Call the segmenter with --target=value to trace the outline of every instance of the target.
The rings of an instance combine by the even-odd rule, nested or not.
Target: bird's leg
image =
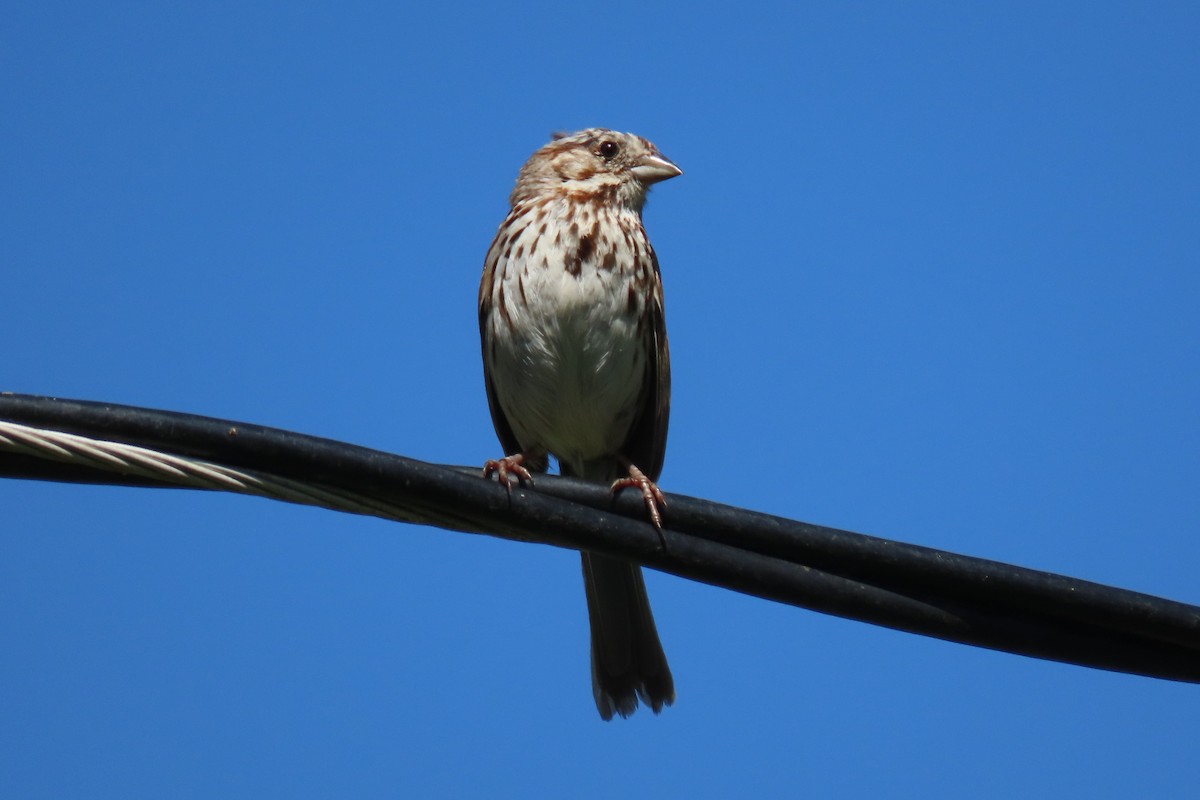
[[[629,477],[617,479],[610,487],[610,491],[615,493],[624,488],[637,488],[641,494],[652,523],[657,531],[662,532],[662,516],[659,508],[665,508],[667,504],[664,496],[655,483],[648,478],[645,474],[624,455],[618,454],[618,459],[623,468],[627,470]]]
[[[530,470],[523,465],[527,459],[532,459],[536,454],[532,451],[529,451],[507,456],[497,460],[487,460],[483,468],[483,478],[488,478],[495,472],[500,483],[505,487],[507,491],[511,491],[512,485],[510,479],[510,472],[515,476],[519,484],[526,483],[531,486],[534,484]]]

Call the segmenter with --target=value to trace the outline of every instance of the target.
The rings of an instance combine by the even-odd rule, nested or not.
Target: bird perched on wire
[[[533,154],[520,171],[510,199],[511,207],[486,256],[479,296],[479,315],[486,389],[493,422],[506,456],[485,464],[485,477],[495,473],[507,489],[512,479],[532,481],[531,472],[544,472],[553,453],[563,474],[640,491],[651,522],[661,530],[664,499],[656,484],[664,461],[670,398],[670,374],[662,285],[657,258],[643,227],[641,214],[650,185],[683,173],[650,142],[636,135],[594,128],[556,137]],[[640,567],[628,561],[584,551],[582,563],[591,630],[592,680],[597,708],[604,719],[632,714],[641,700],[656,713],[674,701],[674,684],[651,612]]]

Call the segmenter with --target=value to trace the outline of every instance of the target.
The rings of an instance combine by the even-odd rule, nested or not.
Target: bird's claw
[[[512,480],[510,474],[516,478],[518,485],[525,484],[532,486],[534,482],[530,471],[523,466],[524,454],[510,455],[497,460],[489,460],[485,462],[482,474],[485,479],[495,473],[499,482],[504,486],[506,490],[511,492],[512,486]]]
[[[629,473],[628,477],[618,479],[611,484],[610,491],[614,494],[625,488],[635,488],[639,490],[653,526],[661,533],[663,526],[662,516],[660,509],[666,508],[667,504],[665,497],[657,485],[632,463],[626,462],[625,466]]]

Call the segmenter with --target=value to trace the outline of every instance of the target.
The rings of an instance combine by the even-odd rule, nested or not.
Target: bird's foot
[[[512,475],[516,480],[518,485],[523,484],[533,485],[533,479],[530,470],[523,466],[527,454],[521,453],[494,460],[486,461],[482,472],[484,479],[489,478],[494,472],[497,476],[498,480],[507,490],[511,492],[512,484]]]
[[[629,472],[628,477],[618,479],[611,484],[610,491],[614,494],[625,488],[637,488],[640,492],[651,521],[657,531],[661,532],[663,527],[661,509],[666,508],[667,504],[663,494],[654,482],[647,477],[640,469],[626,458],[621,457],[622,466]]]

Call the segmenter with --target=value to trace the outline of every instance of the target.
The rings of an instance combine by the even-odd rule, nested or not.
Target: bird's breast
[[[593,214],[568,221],[553,216],[539,220],[536,216],[497,252],[499,285],[492,290],[497,308],[491,322],[496,340],[496,369],[515,379],[493,377],[501,404],[523,448],[543,447],[565,461],[590,459],[619,450],[635,419],[644,388],[648,340],[640,322],[645,300],[630,290],[635,253],[627,247],[619,226]]]

